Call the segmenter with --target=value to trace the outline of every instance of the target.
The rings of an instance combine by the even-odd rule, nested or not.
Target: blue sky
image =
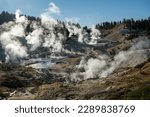
[[[40,16],[40,15],[44,10],[48,8],[48,4],[51,2],[55,3],[59,8],[61,12],[60,15],[56,16],[55,17],[61,20],[65,20],[67,18],[76,18],[80,19],[79,22],[83,25],[90,25],[105,21],[116,21],[121,20],[124,18],[133,18],[137,19],[146,18],[150,16],[150,0],[0,0],[0,11],[4,11],[2,10],[8,11],[12,13],[15,13],[16,9],[20,9],[24,14],[34,16]]]

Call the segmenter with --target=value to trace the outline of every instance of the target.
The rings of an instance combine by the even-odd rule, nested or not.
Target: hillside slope
[[[1,24],[0,27],[0,99],[73,99],[150,99],[149,90],[150,92],[150,40],[147,34],[142,31],[135,35],[135,32],[125,28],[123,23],[116,25],[110,29],[104,29],[100,32],[96,27],[80,27],[80,25],[68,22],[62,22],[54,19],[50,20],[44,16],[38,19],[21,15],[19,11],[17,11],[14,19],[10,21]]]
[[[46,75],[36,72],[33,68],[27,69],[17,66],[11,67],[11,68],[7,66],[1,65],[0,76],[0,95],[1,99],[34,99],[150,99],[149,90],[150,92],[150,62],[147,62],[142,65],[135,68],[133,68],[123,69],[117,72],[106,78],[101,78],[91,79],[83,81],[77,82],[71,82],[69,81],[65,78],[59,78],[59,74],[55,79],[53,79],[54,75],[50,74],[46,76]],[[8,72],[9,70],[9,74],[8,76]]]

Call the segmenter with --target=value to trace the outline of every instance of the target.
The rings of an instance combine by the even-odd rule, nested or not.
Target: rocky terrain
[[[66,100],[79,99],[83,100],[102,99],[150,99],[150,42],[149,35],[141,32],[131,38],[131,31],[126,29],[124,23],[118,24],[110,29],[99,30],[94,27],[88,28],[83,28],[78,25],[73,23],[56,21],[55,19],[48,20],[47,17],[42,14],[40,19],[34,19],[20,15],[20,11],[17,11],[12,20],[1,24],[0,27],[0,99],[17,100],[42,100],[52,100],[59,99]]]
[[[60,63],[56,65],[58,74],[52,72],[54,70],[49,70],[41,73],[38,71],[32,68],[25,68],[20,66],[0,65],[0,95],[1,99],[10,99],[15,100],[22,99],[20,100],[29,99],[42,99],[46,100],[57,99],[92,99],[150,99],[150,93],[149,95],[150,87],[150,62],[146,62],[134,68],[129,68],[121,69],[113,73],[113,74],[106,78],[97,78],[80,81],[76,82],[72,82],[67,78],[63,76],[65,74],[59,74],[59,73],[63,72],[67,72],[71,64],[74,64],[79,61],[78,58],[68,58],[70,59],[69,66],[68,64]]]

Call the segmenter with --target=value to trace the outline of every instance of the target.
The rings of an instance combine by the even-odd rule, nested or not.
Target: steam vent
[[[63,20],[58,20],[53,15],[62,15],[59,7],[53,3],[50,3],[47,9],[43,10],[39,17],[25,15],[19,8],[14,14],[3,11],[0,15],[0,99],[3,100],[42,100],[40,99],[49,100],[53,100],[57,99],[66,100],[90,100],[109,99],[114,100],[125,99],[150,99],[150,18],[140,19],[120,19],[121,21],[114,21],[99,23],[92,26],[84,26],[77,22],[78,18]]]

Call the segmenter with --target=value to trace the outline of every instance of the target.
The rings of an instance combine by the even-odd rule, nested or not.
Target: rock
[[[150,62],[146,64],[142,67],[141,72],[143,74],[145,74],[150,75]]]

